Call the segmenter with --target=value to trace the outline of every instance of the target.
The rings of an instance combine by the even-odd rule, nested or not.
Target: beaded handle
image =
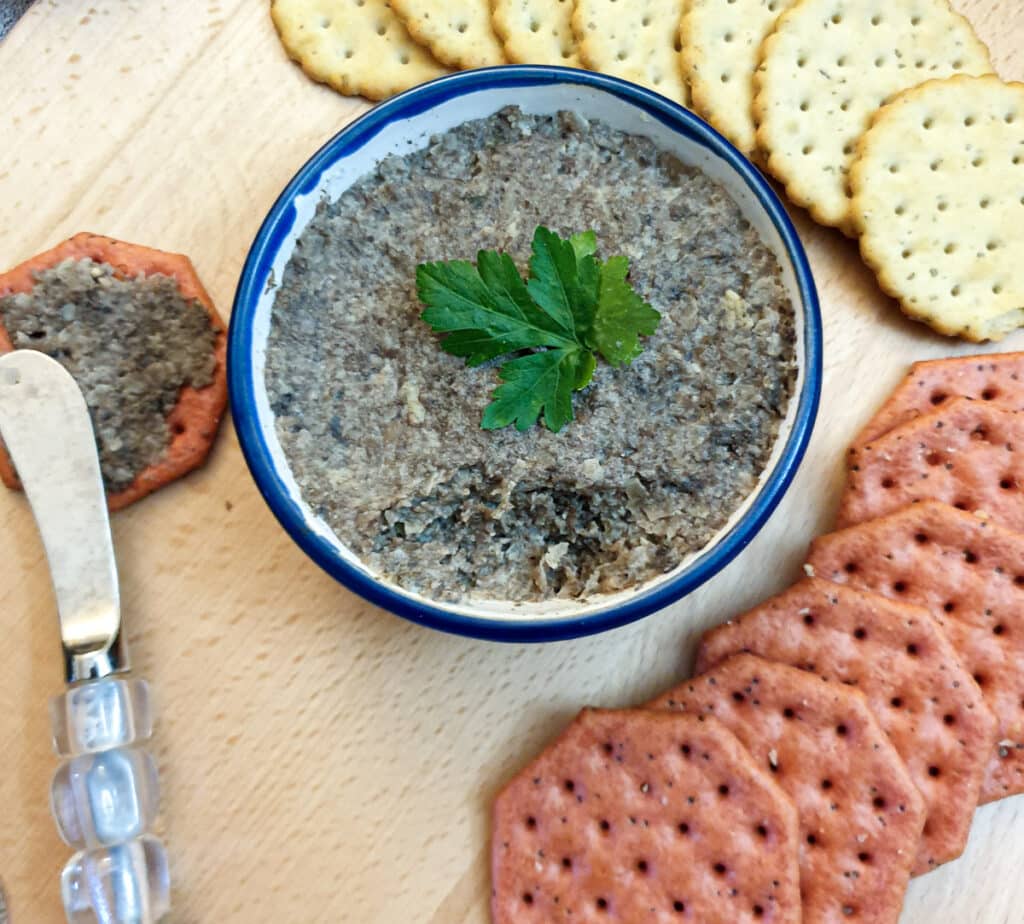
[[[58,768],[51,786],[51,807],[62,840],[78,850],[62,870],[62,899],[69,924],[154,924],[169,910],[169,871],[165,852],[160,840],[147,832],[156,817],[159,796],[156,766],[149,752],[137,746],[152,735],[152,717],[147,683],[139,679],[113,676],[73,686],[50,702],[54,749],[66,761]]]

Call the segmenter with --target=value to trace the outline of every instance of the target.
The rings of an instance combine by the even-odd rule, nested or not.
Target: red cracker
[[[667,713],[633,710],[606,711],[586,709],[551,746],[507,784],[494,804],[492,850],[492,919],[495,924],[554,924],[698,921],[707,924],[800,924],[796,813],[793,805],[732,734],[720,723]]]
[[[854,452],[898,426],[935,409],[951,398],[966,397],[988,401],[1005,410],[1024,410],[1024,352],[956,357],[915,363],[908,374],[858,436],[854,444]]]
[[[950,401],[934,412],[920,416],[864,446],[850,470],[847,487],[840,506],[838,524],[840,528],[893,512],[913,501],[935,499],[971,512],[983,512],[1006,527],[1024,532],[1024,412],[1004,411],[987,402],[961,398]]]
[[[861,691],[842,684],[825,681],[809,672],[741,653],[659,697],[649,707],[680,711],[699,716],[713,716],[732,730],[763,767],[771,770],[782,789],[794,799],[799,817],[801,840],[800,874],[804,924],[820,924],[850,920],[866,924],[897,924],[925,820],[924,802],[898,753],[876,722]]]
[[[705,635],[698,654],[697,671],[705,672],[736,653],[746,652],[813,672],[825,679],[850,684],[863,692],[875,717],[898,751],[925,800],[928,816],[914,872],[919,875],[959,856],[965,847],[988,761],[996,739],[996,721],[971,675],[960,663],[952,645],[926,609],[825,580],[809,578]],[[955,726],[944,723],[945,715],[959,716]]]
[[[818,577],[858,587],[927,608],[941,625],[967,670],[973,674],[998,722],[997,743],[991,755],[981,793],[982,803],[1024,792],[1024,536],[938,502],[921,502],[882,518],[815,539],[809,553],[809,565]],[[958,711],[944,715],[944,723],[955,728],[964,718]]]

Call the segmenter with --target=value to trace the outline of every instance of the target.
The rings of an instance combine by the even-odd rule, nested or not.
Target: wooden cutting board
[[[725,572],[690,598],[633,626],[593,638],[544,646],[504,646],[454,638],[414,627],[361,601],[320,572],[285,536],[255,491],[229,422],[206,469],[113,518],[134,667],[155,686],[158,721],[154,745],[164,788],[162,833],[171,854],[176,924],[327,924],[464,924],[487,921],[487,810],[494,791],[585,703],[616,707],[644,700],[687,673],[696,635],[796,578],[808,539],[829,527],[841,486],[843,448],[913,360],[969,350],[903,320],[859,261],[854,244],[796,215],[821,291],[826,333],[825,390],[818,425],[797,481],[765,530]],[[39,0],[0,47],[0,267],[12,265],[80,229],[189,253],[225,316],[249,242],[280,189],[311,152],[367,106],[309,82],[284,55],[270,23],[267,0]],[[24,498],[0,495],[0,743],[0,874],[9,894],[11,924],[59,924],[58,871],[68,855],[48,818],[48,783],[56,762],[49,749],[46,701],[62,687],[55,613],[44,557]],[[912,884],[902,924],[1005,924],[1024,920],[1024,798],[982,808],[965,858]],[[990,46],[1003,77],[1024,79],[1024,9],[1006,0],[955,0]],[[1020,334],[1004,348],[1024,349]]]

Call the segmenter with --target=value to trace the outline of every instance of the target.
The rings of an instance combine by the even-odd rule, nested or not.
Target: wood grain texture
[[[280,530],[251,483],[230,426],[226,426],[206,468],[113,518],[135,668],[155,686],[158,722],[154,745],[164,785],[162,832],[168,843],[174,880],[174,924],[275,922],[485,924],[487,811],[492,794],[585,703],[612,707],[645,701],[686,674],[698,634],[797,578],[807,541],[830,524],[842,485],[844,449],[914,360],[969,350],[904,320],[857,258],[854,244],[796,215],[820,287],[826,324],[826,372],[821,417],[798,479],[772,521],[736,562],[697,594],[641,623],[595,638],[543,646],[502,646],[453,638],[416,628],[361,602],[319,571]],[[5,269],[83,228],[189,255],[222,313],[228,314],[242,260],[262,218],[289,177],[319,145],[367,106],[311,83],[285,58],[263,1],[207,0],[185,4],[136,0],[39,0],[0,45],[0,263]],[[46,699],[61,689],[56,617],[42,550],[23,496],[0,494],[0,620],[4,657],[0,681],[0,873],[8,892],[12,924],[59,924],[58,872],[68,854],[49,820],[46,790],[56,762],[49,750]],[[912,884],[902,924],[1007,924],[1021,919],[1024,801],[1016,798],[981,810],[965,858]],[[1024,12],[1001,0],[961,0],[1006,78],[1024,79]],[[1002,348],[1024,349],[1019,334]]]

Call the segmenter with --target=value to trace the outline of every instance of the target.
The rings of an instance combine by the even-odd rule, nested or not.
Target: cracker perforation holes
[[[914,540],[919,544],[928,544],[929,538],[924,532],[919,532],[915,534]]]
[[[677,825],[677,830],[680,835],[685,836],[689,834],[690,829],[688,823],[682,822]]]
[[[673,903],[673,910],[678,913],[683,913],[686,909],[685,903],[676,899]],[[732,0],[729,1],[732,2]]]
[[[465,34],[468,28],[468,23],[462,22],[457,27],[457,31],[461,34]]]
[[[990,387],[983,390],[981,394],[982,399],[986,401],[990,401],[998,397],[999,391],[995,388]]]
[[[881,810],[885,809],[887,803],[886,802],[885,798],[879,795],[873,799],[873,804],[876,809]]]
[[[647,861],[643,859],[637,860],[636,867],[637,871],[643,874],[648,874],[649,868]]]
[[[826,778],[821,781],[821,788],[826,791],[831,790],[833,786],[832,780]]]
[[[936,451],[932,451],[926,456],[925,460],[928,465],[933,467],[941,465],[943,461],[943,457],[941,453]]]
[[[783,715],[785,719],[791,720],[796,717],[795,711],[791,707],[787,707],[783,709]]]
[[[561,864],[564,869],[568,870],[572,868],[572,861],[570,857],[562,857]]]
[[[575,788],[575,783],[571,780],[565,780],[563,785],[566,791],[570,793],[574,792]]]
[[[914,657],[918,656],[919,652],[918,644],[914,643],[909,643],[906,647],[906,651],[909,656]]]
[[[836,732],[837,736],[842,737],[846,737],[848,734],[848,727],[844,724],[840,724],[836,726]]]
[[[956,606],[953,601],[947,601],[943,606],[943,610],[947,613],[951,613],[955,610]]]
[[[376,33],[380,36],[386,35],[387,29],[386,25],[382,23],[378,23],[376,29]]]
[[[752,911],[754,917],[761,918],[764,914],[764,908],[760,905],[754,905]]]
[[[729,796],[730,791],[729,786],[725,784],[721,784],[718,788],[718,794],[724,798]]]
[[[764,824],[760,824],[756,826],[755,831],[758,836],[763,839],[767,839],[769,833],[767,828]]]
[[[721,876],[725,876],[727,872],[727,868],[725,864],[721,862],[718,862],[713,865],[713,870],[717,875]]]
[[[598,910],[604,911],[608,911],[608,903],[606,899],[602,897],[596,898],[595,904]]]
[[[895,696],[890,701],[890,705],[895,709],[900,709],[903,705],[903,701],[901,697]]]
[[[842,913],[846,916],[852,916],[856,914],[856,908],[851,905],[843,905],[842,909]]]
[[[1006,627],[1002,624],[997,624],[993,629],[993,634],[1000,636],[1006,634]]]
[[[537,828],[537,823],[536,819],[532,816],[528,816],[525,820],[525,824],[527,828],[532,830]]]
[[[851,561],[846,563],[844,566],[845,573],[852,574],[858,573],[859,567],[856,563]]]
[[[945,725],[950,726],[954,725],[956,722],[956,717],[952,714],[948,713],[943,716],[943,721]]]
[[[978,561],[978,557],[973,551],[968,549],[964,551],[963,556],[965,561],[969,564],[976,564]]]
[[[871,18],[870,22],[872,26],[876,26],[880,25],[882,21],[882,17],[877,14]]]
[[[863,627],[859,627],[853,633],[854,637],[858,640],[863,640],[867,638],[867,631]]]
[[[883,478],[881,482],[881,486],[885,489],[891,489],[895,486],[896,482],[892,477],[888,477]]]
[[[1016,586],[1020,587],[1024,587],[1024,575],[1019,575],[1014,578],[1014,582]]]
[[[898,594],[902,594],[906,592],[907,588],[907,584],[903,581],[896,581],[892,586],[893,591]]]
[[[525,892],[522,896],[522,900],[524,904],[529,905],[533,905],[533,896],[530,892]]]
[[[606,834],[610,832],[611,826],[607,819],[601,819],[599,822],[599,827],[602,833]]]
[[[1016,489],[1016,480],[1011,476],[1006,476],[1000,480],[1000,488],[1003,490],[1010,491]]]
[[[929,766],[928,772],[930,777],[934,778],[938,778],[941,774],[941,769],[937,766]]]
[[[803,621],[805,625],[810,626],[814,625],[815,621],[815,616],[811,613],[805,613],[803,616]]]

